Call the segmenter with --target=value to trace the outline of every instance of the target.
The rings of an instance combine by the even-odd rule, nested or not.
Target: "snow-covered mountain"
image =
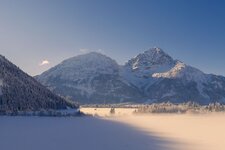
[[[45,72],[41,75],[35,78],[53,91],[59,94],[82,103],[115,103],[127,101],[133,101],[137,98],[141,99],[142,95],[136,87],[132,86],[123,79],[120,75],[120,67],[115,61],[108,57],[102,54],[93,52],[87,54],[74,57],[64,61],[58,65],[49,70]]]
[[[2,112],[6,112],[29,111],[35,111],[53,109],[65,109],[69,107],[73,108],[77,108],[76,104],[69,102],[54,94],[34,79],[22,71],[16,66],[10,62],[4,57],[0,55],[0,113]]]
[[[129,60],[122,68],[120,73],[122,77],[130,83],[143,90],[145,87],[149,85],[155,81],[152,77],[153,74],[155,73],[164,72],[169,70],[173,68],[176,63],[175,59],[174,61],[169,55],[168,56],[165,52],[158,48],[152,48],[144,52]]]
[[[36,77],[38,81],[39,81],[55,92],[64,96],[70,97],[83,103],[104,103],[102,102],[110,103],[127,101],[140,103],[143,102],[158,102],[169,101],[177,103],[189,101],[194,101],[202,104],[206,104],[212,102],[225,102],[225,77],[208,74],[203,73],[203,72],[180,61],[174,59],[159,48],[151,48],[131,59],[123,66],[119,66],[114,60],[104,55],[94,52],[87,54],[74,57],[65,61],[53,68]]]

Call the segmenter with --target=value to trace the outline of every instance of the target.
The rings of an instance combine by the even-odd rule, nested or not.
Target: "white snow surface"
[[[182,62],[178,61],[174,67],[170,70],[166,72],[160,73],[155,73],[151,76],[157,78],[183,78],[187,80],[188,81],[197,81],[197,82],[201,81],[205,81],[206,79],[206,75],[204,73],[197,69],[189,66],[185,64]]]
[[[166,149],[164,145],[168,145],[169,141],[164,140],[153,135],[146,134],[142,131],[135,129],[124,124],[90,117],[64,117],[66,118],[51,117],[0,117],[0,149],[5,150],[70,150],[74,149],[79,150],[151,150],[161,150]]]

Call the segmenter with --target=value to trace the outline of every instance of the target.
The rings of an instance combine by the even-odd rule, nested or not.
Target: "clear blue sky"
[[[156,46],[161,48],[173,57],[181,60],[188,64],[196,67],[207,73],[212,73],[225,75],[225,1],[219,0],[119,0],[0,0],[0,53],[12,61],[25,71],[32,75],[36,75],[67,58],[89,51],[100,51],[116,60],[121,64],[125,62],[130,58],[147,49]],[[48,60],[51,64],[40,66],[39,64],[44,60]]]

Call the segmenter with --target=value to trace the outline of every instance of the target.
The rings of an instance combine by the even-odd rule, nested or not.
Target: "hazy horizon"
[[[6,57],[30,75],[37,75],[56,65],[65,59],[84,53],[91,51],[99,51],[114,59],[120,64],[122,64],[139,53],[152,47],[156,46],[161,48],[175,59],[179,59],[187,64],[197,68],[206,73],[211,73],[219,75],[225,75],[224,65],[225,47],[224,43],[225,37],[225,19],[224,1],[219,1],[201,0],[197,1],[191,0],[187,1],[179,0],[165,1],[167,0],[137,1],[110,1],[98,0],[94,1],[68,0],[63,1],[57,0],[40,0],[36,1],[22,0],[18,1],[14,0],[0,0],[0,53]]]

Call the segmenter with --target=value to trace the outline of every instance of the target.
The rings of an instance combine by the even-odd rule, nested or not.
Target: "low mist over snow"
[[[143,114],[132,114],[136,110],[132,108],[115,108],[115,114],[110,114],[110,108],[82,108],[81,111],[97,116],[101,116],[103,119],[118,122],[123,123],[128,126],[139,130],[145,132],[146,135],[150,136],[154,135],[160,139],[166,139],[167,142],[159,143],[158,144],[163,146],[163,150],[225,150],[225,145],[224,141],[225,137],[224,131],[225,121],[224,112],[220,113],[198,114],[199,115],[193,114],[149,114],[151,113]],[[151,150],[151,148],[148,149]]]

